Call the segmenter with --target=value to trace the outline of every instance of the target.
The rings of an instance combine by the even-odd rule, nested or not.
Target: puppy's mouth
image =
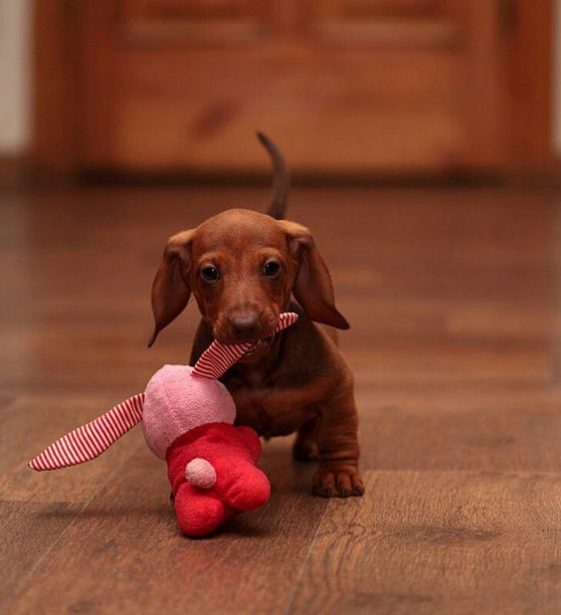
[[[265,337],[259,340],[240,358],[239,363],[251,363],[255,362],[260,359],[267,354],[271,347],[274,339],[274,335]]]
[[[257,341],[251,349],[245,353],[245,356],[251,355],[262,350],[267,349],[271,346],[273,339],[273,335],[266,337],[261,339]]]

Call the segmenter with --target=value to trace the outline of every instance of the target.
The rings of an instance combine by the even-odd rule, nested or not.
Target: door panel
[[[121,0],[119,19],[124,35],[134,38],[153,38],[162,42],[168,41],[173,44],[197,41],[202,42],[234,41],[259,36],[268,24],[267,14],[271,13],[264,2],[237,0]]]
[[[504,127],[501,114],[504,92],[499,4],[492,0],[311,0],[274,3],[244,0],[122,0],[118,2],[85,0],[83,26],[83,167],[157,171],[251,171],[267,169],[268,163],[252,136],[256,129],[264,130],[279,142],[296,171],[361,173],[405,171],[443,171],[460,168],[498,167],[504,148]]]

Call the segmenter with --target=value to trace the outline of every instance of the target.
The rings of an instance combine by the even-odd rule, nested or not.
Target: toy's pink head
[[[234,401],[224,385],[217,380],[242,356],[253,346],[252,342],[233,345],[224,345],[215,341],[203,354],[195,366],[167,365],[154,374],[146,387],[144,401],[143,428],[146,441],[150,449],[159,457],[165,459],[167,449],[181,435],[199,426],[211,423],[234,423],[236,412]],[[293,313],[285,313],[281,315],[276,331],[282,330],[296,321],[297,315]]]
[[[167,449],[180,435],[201,425],[219,422],[233,424],[236,414],[234,401],[224,385],[218,380],[196,375],[193,367],[178,365],[164,365],[149,381],[145,391],[143,422],[143,429],[147,444],[154,454],[165,459]]]

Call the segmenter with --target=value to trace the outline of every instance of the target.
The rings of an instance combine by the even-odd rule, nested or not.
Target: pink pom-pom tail
[[[205,459],[201,458],[195,458],[188,463],[186,467],[185,474],[186,481],[194,486],[203,489],[210,489],[215,485],[217,476],[215,469],[211,463]]]

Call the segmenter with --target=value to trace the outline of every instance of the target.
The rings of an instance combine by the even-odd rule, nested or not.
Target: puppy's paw
[[[343,469],[339,470],[333,469],[322,469],[320,468],[313,477],[312,482],[312,492],[316,495],[323,497],[339,497],[362,496],[364,493],[364,485],[360,473],[358,469]]]

